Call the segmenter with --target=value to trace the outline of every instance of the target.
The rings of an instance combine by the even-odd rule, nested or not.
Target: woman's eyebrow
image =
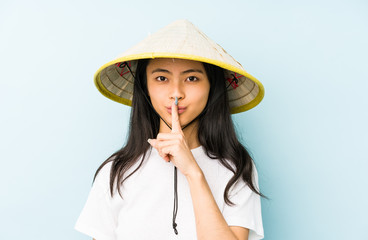
[[[203,71],[199,69],[190,69],[186,70],[182,72],[181,71],[181,75],[189,73],[196,72],[203,74]],[[169,70],[160,68],[156,68],[158,69],[154,69],[151,73],[152,74],[158,72],[163,72],[167,73],[172,74]]]
[[[199,69],[189,69],[187,70],[182,72],[181,75],[194,72],[202,73],[203,75],[203,71]]]
[[[166,69],[158,68],[156,69],[155,69],[151,72],[152,74],[158,72],[163,72],[167,73],[172,74],[171,72]]]

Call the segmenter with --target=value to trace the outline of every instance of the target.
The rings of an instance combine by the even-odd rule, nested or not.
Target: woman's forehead
[[[195,68],[204,69],[202,62],[191,60],[175,58],[156,58],[154,59],[150,59],[148,64],[147,67],[148,68],[154,68],[158,67],[167,68],[175,67],[184,68]]]

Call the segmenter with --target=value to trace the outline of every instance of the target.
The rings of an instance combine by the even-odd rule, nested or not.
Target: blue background
[[[0,8],[0,139],[0,202],[0,239],[91,239],[72,229],[86,199],[95,171],[102,161],[123,145],[125,141],[130,109],[103,97],[95,88],[92,78],[98,68],[155,31],[177,19],[188,19],[224,48],[243,65],[245,69],[264,84],[266,91],[265,99],[254,109],[234,116],[234,120],[242,140],[252,153],[258,167],[261,189],[271,200],[262,200],[265,240],[344,239],[367,239],[368,189],[367,125],[368,119],[368,59],[368,2],[363,0],[329,1],[264,1],[192,1],[76,1],[0,1]]]

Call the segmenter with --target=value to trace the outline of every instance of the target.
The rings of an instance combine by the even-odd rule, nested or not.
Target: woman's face
[[[178,110],[180,122],[182,126],[186,125],[201,113],[205,107],[207,102],[210,88],[210,84],[206,72],[202,63],[195,61],[179,59],[167,59],[159,58],[150,60],[146,68],[148,93],[150,97],[153,106],[157,112],[165,121],[171,125],[171,106],[176,97],[178,97]]]

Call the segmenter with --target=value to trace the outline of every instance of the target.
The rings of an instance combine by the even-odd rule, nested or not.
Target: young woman
[[[263,97],[263,86],[218,45],[209,39],[189,22],[184,20],[175,22],[151,36],[115,60],[103,66],[95,75],[96,86],[106,96],[116,101],[132,106],[129,137],[125,146],[106,160],[96,172],[94,183],[86,204],[76,224],[76,229],[98,240],[117,239],[259,239],[263,238],[263,232],[257,175],[250,155],[237,139],[230,114],[247,110],[257,105]]]

